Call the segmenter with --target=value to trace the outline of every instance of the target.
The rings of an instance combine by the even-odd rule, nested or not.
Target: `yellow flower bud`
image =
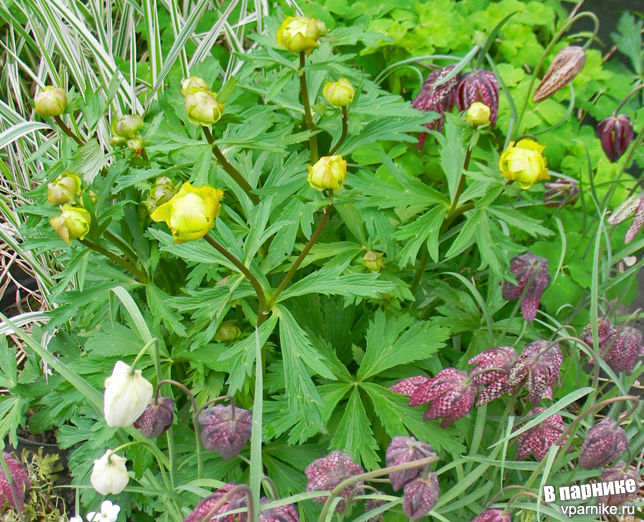
[[[241,332],[238,326],[232,321],[224,321],[219,327],[215,335],[215,340],[219,342],[228,342],[233,340],[239,336]]]
[[[149,212],[151,213],[161,205],[169,201],[174,196],[178,189],[170,178],[165,176],[163,176],[156,179],[154,187],[150,191],[145,204]]]
[[[136,156],[140,156],[144,147],[144,141],[138,136],[134,137],[126,141],[126,145],[130,150],[134,152]]]
[[[90,213],[83,208],[64,205],[61,214],[50,219],[50,223],[58,235],[70,246],[72,239],[83,239],[90,230],[91,218]]]
[[[80,195],[82,183],[80,177],[74,173],[65,171],[56,178],[53,182],[48,184],[48,195],[47,200],[50,204],[57,205],[63,205],[76,202],[76,198]]]
[[[51,117],[60,116],[65,111],[67,104],[67,96],[64,89],[51,86],[47,86],[40,90],[35,97],[35,110],[41,117]]]
[[[380,252],[370,250],[364,255],[362,263],[369,270],[373,272],[378,272],[384,267],[386,263],[383,258],[384,254]]]
[[[313,20],[314,20],[318,28],[318,37],[324,36],[328,31],[326,26],[324,22],[320,20],[314,18]]]
[[[194,90],[185,95],[185,103],[186,113],[190,122],[195,125],[208,126],[215,124],[221,117],[225,105],[218,102],[216,93],[208,91]]]
[[[321,27],[326,33],[326,27],[324,23],[313,18],[309,18],[301,16],[293,17],[288,16],[282,23],[278,29],[277,34],[277,43],[282,47],[293,53],[297,53],[304,52],[309,55],[317,45]]]
[[[207,185],[202,187],[194,187],[187,181],[176,194],[168,201],[159,206],[149,215],[154,222],[165,222],[171,230],[175,244],[179,244],[199,239],[205,235],[214,225],[214,221],[220,211],[220,202],[224,192]]]
[[[125,115],[114,124],[112,130],[118,136],[128,139],[134,138],[142,128],[144,124],[142,117],[138,115]]]
[[[185,97],[189,93],[201,90],[209,91],[209,87],[203,78],[195,76],[191,76],[183,80],[182,79],[181,88],[182,93]]]
[[[351,104],[354,98],[355,92],[354,88],[347,78],[342,78],[336,82],[329,82],[325,84],[323,91],[324,97],[329,103],[335,107],[342,107]]]
[[[470,106],[466,114],[465,118],[468,122],[474,126],[479,126],[486,125],[490,123],[491,110],[489,106],[481,102],[473,102]]]
[[[314,189],[321,191],[328,189],[339,189],[345,181],[347,169],[347,163],[340,154],[335,156],[327,156],[320,158],[314,166],[307,166],[309,172],[307,180]]]
[[[518,181],[520,185],[523,189],[528,189],[536,182],[550,178],[547,168],[547,161],[542,152],[545,147],[530,139],[522,139],[517,143],[511,142],[509,146],[502,154],[500,160],[500,167],[503,176],[513,181]]]
[[[125,146],[128,140],[126,138],[116,135],[114,135],[110,137],[110,142],[111,146],[116,147],[120,147]]]

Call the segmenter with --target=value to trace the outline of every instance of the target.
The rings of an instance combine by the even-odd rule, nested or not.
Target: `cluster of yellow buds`
[[[213,125],[219,121],[225,106],[217,100],[217,93],[210,91],[209,87],[203,78],[192,76],[182,81],[182,93],[185,98],[185,108],[188,119],[193,125],[209,126]]]
[[[90,229],[91,221],[91,215],[82,205],[82,182],[80,177],[72,172],[66,171],[57,176],[55,180],[47,184],[47,200],[50,204],[61,206],[61,213],[51,218],[49,222],[59,236],[69,245],[73,239],[84,239]],[[90,198],[95,202],[96,196],[93,192],[89,191]]]
[[[138,115],[126,115],[111,124],[112,135],[111,142],[112,146],[126,146],[138,156],[142,154],[144,143],[139,133],[144,124],[142,117]]]

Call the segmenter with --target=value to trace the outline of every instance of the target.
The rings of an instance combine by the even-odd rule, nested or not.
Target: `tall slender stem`
[[[259,328],[255,327],[255,379],[251,433],[251,449],[250,486],[251,498],[248,499],[260,508],[261,492],[261,485],[264,475],[263,456],[262,452],[263,440],[263,395],[264,363],[263,348],[259,333]],[[258,522],[252,517],[249,512],[249,522]]]
[[[215,157],[222,167],[245,192],[254,204],[257,204],[261,201],[257,195],[252,193],[253,188],[237,169],[228,161],[221,150],[216,144],[213,136],[209,128],[203,125],[202,128],[203,132],[212,150]]]
[[[348,112],[346,106],[342,106],[342,128],[341,135],[338,141],[334,147],[330,150],[329,155],[334,155],[346,138],[348,133]]]
[[[103,236],[122,252],[125,256],[131,260],[137,259],[137,255],[127,243],[117,236],[107,230],[103,231]]]
[[[315,124],[313,119],[305,73],[304,69],[306,64],[306,57],[304,52],[300,52],[300,69],[299,73],[302,101],[304,108],[307,127],[310,132],[315,132]],[[310,138],[310,150],[312,163],[315,164],[319,158],[317,137],[314,133]]]
[[[60,116],[55,116],[54,119],[61,128],[65,134],[75,140],[79,146],[84,146],[84,141],[77,136],[64,122]]]
[[[149,282],[148,276],[146,274],[118,256],[98,245],[86,239],[79,240],[80,243],[89,248],[103,255],[121,266],[132,273],[134,275],[146,286]]]
[[[199,519],[199,522],[209,522],[219,510],[230,498],[239,493],[244,493],[247,498],[248,521],[255,521],[255,512],[252,494],[249,487],[245,485],[237,485],[225,494],[211,509],[207,514]]]
[[[644,89],[644,83],[642,83],[631,90],[631,91],[620,103],[612,113],[612,114],[614,118],[624,105],[628,102],[631,97],[639,91],[643,89]]]

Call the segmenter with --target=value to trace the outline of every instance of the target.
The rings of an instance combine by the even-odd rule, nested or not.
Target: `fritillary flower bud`
[[[277,42],[280,46],[289,51],[295,53],[305,52],[308,56],[318,44],[318,39],[321,35],[320,30],[323,30],[322,34],[326,33],[326,26],[321,22],[313,18],[309,18],[302,16],[295,17],[289,16],[282,23],[279,27],[277,33]]]
[[[246,443],[250,439],[252,426],[252,412],[238,407],[233,409],[232,405],[226,406],[218,404],[204,410],[199,417],[199,422],[202,426],[201,439],[205,449],[217,451],[220,456],[225,459],[230,459],[238,455]]]
[[[589,430],[582,446],[579,458],[579,465],[583,468],[589,469],[602,467],[609,464],[627,450],[628,446],[628,438],[624,429],[620,426],[618,422],[610,418],[605,418],[594,426]]]
[[[546,179],[550,179],[550,175],[547,168],[547,161],[545,157],[542,153],[545,147],[530,139],[523,139],[516,143],[511,142],[506,150],[502,153],[499,164],[502,176],[519,183],[522,189],[529,189],[533,184]]]
[[[467,373],[453,368],[445,368],[435,377],[419,387],[414,393],[409,402],[409,406],[415,406],[420,404],[429,403],[429,407],[423,416],[424,420],[442,418],[441,427],[445,428],[469,413],[474,403],[477,387],[468,377]]]
[[[129,478],[125,464],[127,459],[114,454],[111,450],[107,450],[105,454],[99,459],[95,460],[90,478],[90,481],[95,490],[101,495],[118,494],[122,492],[129,482]]]
[[[486,125],[490,123],[490,117],[491,113],[490,108],[486,105],[480,102],[474,102],[469,108],[465,116],[466,121],[475,127]]]
[[[350,456],[343,452],[336,450],[326,457],[315,460],[307,466],[305,473],[308,480],[306,492],[318,491],[331,491],[346,479],[364,473],[364,469],[353,461]],[[339,495],[347,500],[355,488],[359,489],[364,485],[364,481],[359,481],[344,489]],[[345,501],[340,501],[337,505],[336,512],[342,512],[345,508]],[[320,503],[324,503],[327,497],[317,497],[311,500]]]
[[[235,339],[239,336],[241,332],[239,328],[234,321],[224,321],[219,327],[215,335],[215,340],[219,342],[229,342]]]
[[[625,236],[625,244],[629,243],[635,238],[642,228],[644,224],[644,193],[638,195],[634,195],[626,199],[609,217],[607,221],[611,225],[616,225],[620,224],[632,215],[634,215],[634,217],[631,225]]]
[[[82,184],[81,179],[79,176],[71,172],[65,171],[58,176],[52,183],[47,183],[48,195],[47,200],[50,204],[57,205],[65,205],[71,203],[76,203],[77,198],[80,196]]]
[[[511,516],[509,512],[504,514],[502,509],[489,509],[479,514],[472,522],[512,522]]]
[[[25,493],[31,486],[27,471],[21,462],[8,453],[3,451],[2,454],[8,469],[10,478],[13,485],[13,495],[10,483],[1,466],[0,467],[0,505],[6,499],[10,505],[21,511],[24,510],[24,499]]]
[[[224,104],[218,102],[216,93],[209,91],[191,89],[185,96],[185,104],[186,114],[190,123],[194,125],[205,126],[207,127],[213,125],[220,120],[224,108]]]
[[[128,139],[134,138],[143,127],[144,123],[142,117],[138,115],[125,115],[118,120],[112,127],[113,132],[118,136]]]
[[[533,94],[533,99],[536,103],[549,97],[572,81],[583,68],[585,64],[586,56],[584,49],[578,46],[567,46],[560,51],[555,57],[540,83],[535,90]]]
[[[167,431],[173,423],[174,419],[174,400],[169,397],[159,397],[158,401],[153,399],[142,414],[134,423],[134,427],[140,430],[141,434],[147,438],[152,439],[161,435]]]
[[[425,516],[433,509],[437,502],[439,497],[440,491],[437,475],[435,472],[430,472],[427,477],[422,476],[412,482],[407,484],[404,488],[403,511],[405,515],[413,520],[416,520]]]
[[[599,497],[597,503],[613,506],[618,506],[629,500],[637,498],[639,490],[639,476],[637,472],[629,467],[625,462],[621,461],[613,467],[603,471],[600,478],[601,482],[618,482],[630,480],[634,481],[636,486],[634,492],[629,492],[624,489],[621,493],[616,493],[611,495]]]
[[[309,173],[307,179],[311,187],[319,191],[323,191],[329,189],[339,189],[343,184],[346,178],[347,170],[347,163],[340,154],[335,156],[325,156],[319,159],[314,166],[307,165]]]
[[[526,321],[531,322],[535,319],[543,293],[551,281],[547,259],[535,255],[528,251],[526,254],[520,255],[513,258],[510,263],[510,270],[515,276],[517,280],[516,285],[506,281],[503,285],[502,292],[502,296],[505,300],[512,301],[520,299],[527,286],[527,290],[521,303],[522,315]]]
[[[352,103],[355,95],[355,90],[351,83],[346,78],[342,78],[336,82],[329,82],[325,84],[323,91],[324,96],[327,101],[336,108],[346,106]]]
[[[83,208],[63,205],[61,214],[50,219],[49,222],[59,236],[70,246],[73,239],[84,239],[90,229],[91,221],[91,216],[89,212]]]
[[[604,352],[600,352],[602,357],[609,366],[617,373],[624,371],[628,376],[632,373],[639,356],[643,349],[642,340],[642,333],[638,330],[628,326],[621,329],[616,326],[613,330],[614,334],[605,344]]]
[[[190,93],[201,90],[204,91],[209,91],[210,89],[206,82],[203,78],[195,76],[191,76],[181,81],[181,91],[184,96]]]
[[[573,204],[577,201],[580,191],[577,181],[569,179],[558,179],[554,182],[547,182],[544,184],[546,188],[544,194],[545,198],[544,201],[545,205],[553,207],[562,207],[568,204]]]
[[[287,505],[261,510],[258,516],[258,522],[299,522],[299,515],[296,507],[292,504],[287,504]],[[261,504],[265,504],[271,502],[268,498],[264,497],[260,501]]]
[[[606,155],[611,162],[616,162],[621,158],[628,148],[634,137],[634,131],[632,123],[628,115],[623,115],[616,116],[611,116],[601,121],[596,128],[596,135],[601,141],[602,147]]]
[[[34,100],[36,113],[43,117],[55,117],[63,114],[67,105],[67,96],[64,89],[51,86],[46,86],[37,93]]]
[[[476,385],[486,387],[479,394],[476,402],[476,406],[481,406],[488,403],[506,393],[509,389],[508,381],[510,369],[514,366],[518,359],[516,352],[513,347],[495,347],[485,351],[468,361],[469,365],[477,365],[470,372],[471,379]],[[507,371],[484,371],[492,368],[500,368]]]
[[[412,437],[395,436],[392,440],[386,452],[386,459],[387,467],[395,466],[423,459],[434,455],[431,445],[419,441]],[[423,467],[419,467],[390,473],[389,479],[394,491],[398,491],[421,474]]]
[[[131,371],[131,367],[122,361],[118,361],[115,365],[111,376],[105,380],[104,407],[104,416],[109,427],[129,427],[144,413],[153,395],[153,385],[143,377],[140,370]]]
[[[372,272],[378,272],[385,267],[386,263],[383,257],[385,255],[381,252],[370,250],[364,255],[362,262],[365,267]]]
[[[145,204],[149,213],[151,213],[163,204],[171,200],[173,196],[177,193],[178,188],[169,177],[163,176],[156,179],[154,185],[148,194]]]
[[[507,384],[514,389],[525,383],[528,388],[530,401],[535,405],[540,403],[543,398],[552,399],[554,382],[558,380],[563,359],[562,353],[558,345],[552,346],[544,353],[549,344],[546,340],[536,340],[526,346],[521,354],[517,363],[511,368]]]
[[[367,499],[365,502],[365,513],[368,513],[386,504],[386,501],[382,499]],[[373,516],[368,519],[368,522],[379,522],[383,520],[384,516],[384,512]],[[378,490],[378,494],[384,495],[384,492]]]
[[[495,127],[498,114],[499,98],[499,85],[497,77],[493,72],[481,69],[464,75],[458,85],[456,98],[459,110],[462,111],[470,109],[472,105],[479,102],[488,107],[488,119],[492,127]],[[484,123],[478,123],[474,125],[481,125]]]
[[[215,516],[232,510],[244,507],[248,504],[244,492],[236,493],[227,499],[216,512],[210,520],[206,521],[204,519],[221,499],[237,485],[233,483],[229,483],[220,488],[216,492],[199,502],[192,512],[183,522],[246,522],[247,518],[247,514],[243,513],[231,515],[225,517]]]
[[[222,191],[207,185],[200,187],[193,187],[189,182],[185,182],[177,193],[168,201],[158,206],[150,215],[151,219],[156,222],[164,222],[170,227],[175,244],[179,244],[200,239],[214,226],[215,218],[219,216],[221,199],[223,195]]]
[[[533,453],[539,462],[543,459],[554,442],[561,436],[565,429],[562,417],[559,415],[552,415],[544,420],[539,424],[528,430],[520,434],[517,438],[517,445],[518,447],[517,460],[523,460]],[[544,412],[545,408],[538,407],[531,410],[526,416],[538,415]],[[562,442],[562,445],[567,440],[567,436]]]
[[[440,82],[450,74],[455,66],[451,65],[432,72],[427,77],[420,92],[411,103],[411,107],[422,111],[438,113],[439,117],[437,120],[425,125],[429,130],[437,129],[441,131],[444,123],[445,113],[451,110],[456,102],[456,94],[461,75],[458,74],[446,82],[441,85],[436,86],[435,84]],[[427,134],[420,134],[419,139],[418,150],[422,149]]]

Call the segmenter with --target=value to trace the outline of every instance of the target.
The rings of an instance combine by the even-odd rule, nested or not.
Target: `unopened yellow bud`
[[[329,82],[324,86],[323,93],[326,100],[335,107],[342,107],[351,104],[355,95],[355,90],[351,83],[346,78],[342,78],[336,82]]]
[[[64,89],[52,86],[47,86],[40,90],[35,97],[35,110],[41,117],[53,117],[60,116],[65,111],[67,104],[67,96]]]
[[[219,342],[228,342],[233,340],[239,336],[241,332],[238,326],[232,321],[224,321],[219,327],[217,331],[215,336],[215,340]]]
[[[112,130],[118,136],[128,139],[134,138],[143,127],[144,123],[142,117],[138,115],[125,115],[117,121]]]
[[[384,254],[382,252],[378,252],[370,250],[364,255],[362,263],[369,270],[373,272],[378,272],[385,267],[386,263],[383,258]]]
[[[195,76],[191,76],[181,81],[182,94],[185,96],[190,93],[195,91],[202,90],[208,91],[209,87],[203,78]]]
[[[70,246],[72,239],[83,239],[90,230],[91,220],[90,212],[82,208],[63,205],[61,214],[50,219],[50,223],[58,235]]]
[[[208,91],[194,90],[185,95],[185,103],[186,113],[190,122],[195,125],[206,126],[210,126],[216,123],[221,118],[224,105],[218,102],[216,93]]]
[[[327,156],[320,158],[314,166],[307,166],[309,172],[307,180],[314,189],[321,191],[328,189],[339,189],[343,184],[345,180],[347,171],[347,163],[340,154],[335,156]]]
[[[76,198],[80,195],[82,183],[80,177],[73,173],[66,171],[59,175],[53,182],[48,184],[48,195],[47,200],[50,204],[57,205],[63,205],[76,202]]]
[[[282,23],[278,29],[277,34],[277,43],[284,48],[294,53],[304,52],[308,55],[318,44],[318,39],[321,34],[319,29],[323,29],[323,35],[326,31],[326,27],[324,23],[313,18],[309,18],[301,16],[293,17],[288,16]]]
[[[471,124],[476,127],[477,126],[487,125],[490,121],[491,111],[490,107],[481,102],[473,102],[470,106],[466,114],[465,119]]]

